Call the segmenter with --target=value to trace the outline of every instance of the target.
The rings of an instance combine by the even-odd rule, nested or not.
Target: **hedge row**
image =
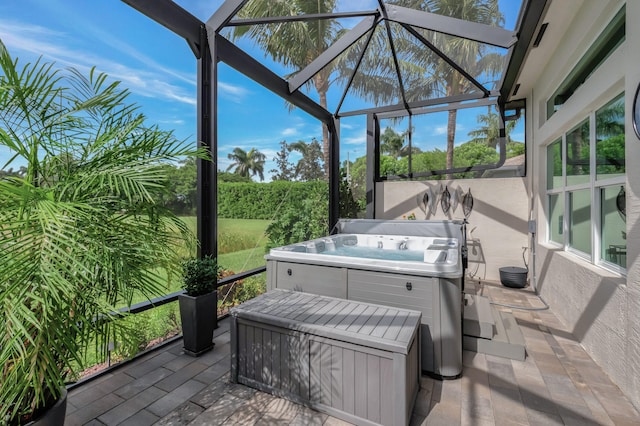
[[[328,201],[328,183],[323,181],[305,182],[276,181],[268,183],[240,183],[218,182],[218,217],[224,218],[247,219],[273,219],[277,212],[283,212],[287,204],[299,205],[303,200],[308,198],[313,193],[325,193]]]

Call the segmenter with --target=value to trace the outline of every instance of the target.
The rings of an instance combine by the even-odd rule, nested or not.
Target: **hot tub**
[[[462,272],[460,265],[460,252],[459,241],[455,238],[425,237],[402,235],[340,234],[272,249],[269,254],[271,258],[299,259],[309,263],[320,262],[337,266],[362,267],[369,269],[385,271],[422,274],[420,275],[459,277]]]
[[[461,221],[409,221],[341,220],[336,227],[337,233],[330,236],[272,249],[267,256],[267,289],[278,288],[290,289],[346,299],[386,305],[391,311],[394,307],[421,311],[422,315],[421,340],[421,358],[422,370],[433,375],[450,378],[459,376],[462,370],[462,279],[464,271],[462,259],[463,232]]]

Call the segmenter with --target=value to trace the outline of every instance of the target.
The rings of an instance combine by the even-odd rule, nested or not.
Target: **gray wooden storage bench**
[[[356,424],[408,425],[419,386],[420,312],[281,289],[274,289],[231,310],[231,380],[277,395]]]

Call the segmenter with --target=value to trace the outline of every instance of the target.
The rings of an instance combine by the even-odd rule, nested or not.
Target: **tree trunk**
[[[457,110],[450,110],[448,113],[447,136],[447,147],[446,164],[446,168],[449,169],[453,168],[454,152],[455,132],[457,116]],[[447,178],[452,180],[453,174],[451,173],[447,173]]]
[[[328,82],[328,76],[323,75],[327,72],[323,70],[314,77],[314,80],[315,87],[319,95],[319,102],[322,107],[328,110],[327,100]],[[329,142],[329,133],[327,125],[323,122],[322,127],[322,141],[325,179],[329,180],[329,153],[330,149]]]
[[[328,180],[329,176],[329,133],[327,125],[323,122],[322,127],[323,153],[324,167],[324,174],[326,179]],[[326,94],[325,97],[324,95],[326,105]]]
[[[457,109],[448,111],[447,136],[447,145],[446,168],[449,169],[453,168],[454,156],[454,147],[456,126],[457,114]],[[461,84],[459,75],[455,71],[450,81],[447,85],[446,94],[448,97],[458,93]],[[453,179],[453,173],[447,173],[447,179]]]

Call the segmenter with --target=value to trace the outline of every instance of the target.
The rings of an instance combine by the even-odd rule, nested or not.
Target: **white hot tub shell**
[[[461,221],[410,221],[342,220],[337,224],[338,234],[273,249],[267,256],[267,289],[281,288],[420,311],[422,315],[421,338],[421,370],[436,376],[450,378],[459,376],[462,370],[462,279],[464,270],[461,256],[464,235]]]

